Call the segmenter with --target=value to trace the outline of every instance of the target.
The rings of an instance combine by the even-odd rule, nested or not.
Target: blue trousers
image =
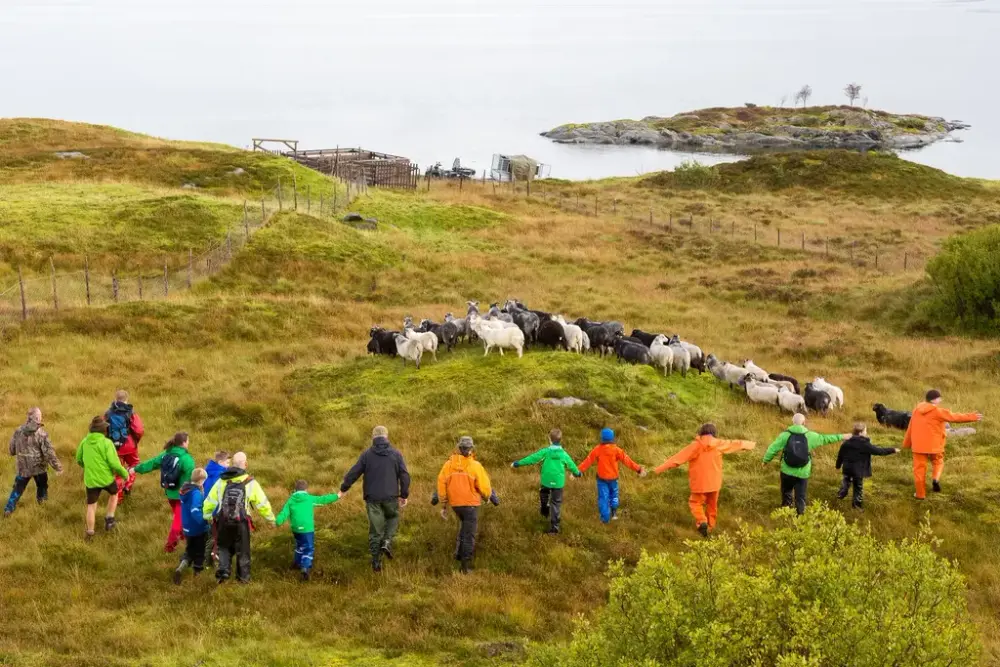
[[[36,498],[39,504],[47,500],[48,481],[48,477],[47,473],[42,473],[33,477],[22,477],[15,475],[15,478],[12,491],[8,499],[5,509],[5,513],[11,513],[15,510],[18,503],[32,478],[36,485]]]
[[[293,533],[296,545],[295,549],[294,564],[302,570],[307,571],[312,568],[315,549],[315,532],[307,533]]]
[[[611,519],[612,511],[618,509],[619,505],[619,489],[618,480],[605,480],[597,477],[597,490],[598,506],[602,523],[609,523]]]

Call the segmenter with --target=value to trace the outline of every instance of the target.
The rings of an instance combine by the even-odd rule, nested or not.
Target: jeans
[[[250,579],[251,556],[250,551],[250,522],[242,522],[232,525],[219,525],[217,537],[219,563],[216,576],[220,582],[230,579],[233,559],[236,558],[236,569],[237,579],[243,583],[248,583]]]
[[[619,487],[618,480],[605,480],[597,477],[597,493],[598,505],[601,521],[604,523],[609,523],[611,517],[617,510],[619,506]]]
[[[48,481],[48,477],[47,473],[42,473],[33,477],[25,477],[15,476],[12,492],[9,497],[5,509],[5,513],[12,513],[15,509],[21,497],[24,493],[30,480],[34,479],[36,486],[36,498],[39,504],[47,500]]]
[[[460,521],[460,527],[456,542],[455,559],[463,562],[472,560],[475,548],[475,542],[478,526],[478,517],[479,507],[475,506],[453,507],[453,509]]]
[[[369,526],[369,549],[373,559],[381,559],[381,548],[383,544],[390,545],[397,531],[399,523],[399,507],[397,498],[389,500],[376,502],[370,501],[366,503]]]
[[[853,486],[852,506],[859,509],[863,507],[863,496],[864,478],[852,475],[844,474],[841,487],[838,493],[838,498],[843,499],[847,496],[849,489]]]
[[[790,507],[795,506],[798,515],[804,514],[807,500],[807,492],[808,478],[801,478],[781,473],[781,483],[782,507]]]
[[[564,489],[551,489],[543,486],[540,490],[540,514],[550,519],[550,529],[554,532],[558,532],[560,528],[561,516],[561,508],[563,497]]]
[[[204,568],[205,562],[207,541],[210,535],[209,531],[200,535],[186,536],[186,546],[185,551],[181,559],[181,567],[192,566],[195,573],[200,573]]]
[[[295,541],[294,565],[303,571],[308,571],[312,568],[315,550],[315,532],[309,532],[307,533],[293,533]]]

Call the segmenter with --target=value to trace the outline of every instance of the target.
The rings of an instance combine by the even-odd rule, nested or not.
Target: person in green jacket
[[[128,471],[120,462],[112,442],[107,436],[109,425],[102,416],[94,416],[91,422],[88,435],[82,440],[76,451],[75,460],[84,470],[84,483],[86,490],[86,539],[91,539],[95,532],[96,508],[101,492],[105,491],[109,496],[105,520],[105,531],[111,531],[115,525],[115,513],[118,502],[118,490],[115,478],[116,474],[123,478],[128,477]]]
[[[781,452],[782,457],[780,477],[781,481],[782,507],[795,506],[799,515],[804,514],[807,500],[807,486],[811,471],[811,452],[818,447],[843,441],[850,436],[843,434],[819,434],[805,428],[806,416],[800,413],[793,415],[793,424],[776,438],[768,448],[762,460],[765,466]],[[791,459],[796,455],[802,455],[804,465],[793,465],[800,462]],[[785,447],[790,447],[792,451],[787,451]]]
[[[556,534],[560,533],[561,509],[567,469],[569,469],[574,477],[580,477],[582,474],[570,456],[566,453],[561,444],[562,434],[560,429],[552,429],[549,435],[550,445],[512,464],[513,468],[541,463],[540,480],[540,512],[543,517],[549,518],[550,525],[545,534]]]
[[[314,507],[336,503],[344,494],[333,493],[317,497],[307,492],[308,484],[306,480],[298,480],[295,484],[295,489],[277,516],[275,525],[282,526],[289,518],[295,542],[295,553],[292,568],[301,571],[302,580],[308,582],[314,559],[315,546]]]
[[[189,435],[184,432],[178,432],[165,444],[161,453],[133,468],[134,473],[145,474],[154,470],[160,470],[160,482],[172,512],[172,521],[164,549],[166,553],[173,553],[183,536],[182,513],[180,490],[189,481],[196,466],[194,459],[189,452]]]

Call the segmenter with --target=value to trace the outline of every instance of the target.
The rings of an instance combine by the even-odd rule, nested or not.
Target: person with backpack
[[[549,527],[545,530],[545,534],[556,534],[560,532],[562,506],[567,468],[575,478],[583,475],[570,456],[561,445],[562,431],[556,427],[549,432],[550,445],[513,463],[510,467],[514,468],[541,463],[539,496],[540,502],[540,514],[549,519]]]
[[[656,474],[660,474],[687,463],[690,489],[689,508],[696,522],[697,531],[704,537],[708,537],[709,532],[715,530],[718,508],[718,501],[723,479],[723,454],[752,450],[756,447],[756,442],[737,440],[722,440],[717,438],[717,430],[715,424],[707,423],[701,425],[694,441],[655,469]]]
[[[474,457],[473,452],[475,448],[473,440],[470,436],[462,436],[458,442],[457,451],[443,465],[437,477],[437,487],[432,499],[432,505],[443,504],[441,511],[441,518],[447,520],[447,510],[450,505],[460,522],[459,532],[456,539],[455,560],[459,561],[461,573],[466,574],[471,571],[475,548],[475,542],[478,526],[479,509],[484,499],[498,507],[500,499],[492,488],[490,480],[484,468]]]
[[[204,468],[196,468],[191,474],[190,481],[184,484],[179,490],[183,531],[186,544],[185,550],[178,566],[173,574],[173,583],[177,585],[181,584],[185,570],[189,567],[193,568],[194,576],[198,576],[205,566],[206,548],[211,527],[203,516],[204,492],[203,485],[208,476]]]
[[[145,474],[154,470],[160,470],[160,483],[172,512],[172,521],[164,549],[166,553],[173,553],[183,536],[183,529],[180,490],[190,479],[196,463],[188,450],[189,438],[187,433],[178,432],[165,444],[161,453],[130,470],[130,474]]]
[[[109,425],[102,416],[94,416],[91,422],[88,435],[82,440],[75,453],[75,460],[84,470],[83,479],[86,490],[86,528],[85,539],[90,540],[95,535],[96,506],[102,491],[108,492],[109,496],[105,520],[105,531],[112,531],[116,524],[115,514],[118,503],[118,488],[115,478],[116,474],[123,478],[128,477],[128,470],[121,464],[113,445],[107,435]]]
[[[346,473],[340,488],[340,493],[346,493],[359,478],[363,476],[363,492],[369,523],[369,549],[371,556],[371,565],[374,572],[381,572],[382,557],[393,559],[392,541],[398,529],[400,517],[399,510],[407,505],[409,493],[410,477],[402,454],[392,446],[388,438],[388,429],[383,426],[377,426],[372,430],[372,445],[362,453],[353,467]]]
[[[237,452],[232,458],[232,466],[224,472],[204,501],[203,516],[206,522],[214,518],[217,524],[218,567],[216,571],[217,582],[222,585],[230,578],[234,557],[236,561],[236,576],[239,583],[249,583],[251,566],[250,535],[253,526],[250,514],[251,507],[265,520],[274,525],[275,518],[270,504],[261,486],[247,471],[247,458],[245,453]]]
[[[849,436],[845,434],[834,434],[826,435],[815,433],[805,427],[806,417],[800,413],[793,415],[793,424],[776,438],[768,448],[762,460],[765,466],[777,456],[781,454],[780,481],[783,508],[795,506],[798,515],[804,514],[807,501],[807,486],[811,471],[811,452],[818,447],[846,440]]]
[[[114,400],[104,416],[104,420],[109,424],[108,437],[112,442],[122,465],[130,470],[140,464],[138,448],[140,442],[144,434],[144,426],[142,420],[129,402],[129,396],[127,391],[121,389],[116,392]],[[130,472],[128,476],[116,480],[119,489],[118,496],[120,503],[131,491],[135,481],[135,473]]]
[[[314,507],[335,503],[345,495],[334,493],[318,496],[308,493],[308,484],[306,480],[296,480],[295,489],[286,502],[277,516],[276,525],[281,526],[289,519],[295,543],[293,569],[299,570],[303,581],[309,580],[314,560],[315,546]]]
[[[633,461],[615,442],[615,432],[608,427],[601,430],[601,443],[592,449],[588,455],[579,466],[579,472],[584,473],[593,463],[597,462],[597,496],[599,513],[602,523],[607,524],[612,520],[618,520],[617,511],[620,505],[619,490],[619,463],[622,463],[642,477],[647,474],[643,467]]]
[[[871,463],[871,456],[883,456],[898,453],[898,448],[884,448],[873,445],[869,439],[866,424],[858,422],[854,425],[851,438],[843,442],[838,453],[836,468],[843,470],[843,480],[837,497],[842,500],[847,496],[849,489],[853,488],[852,507],[859,510],[863,510],[863,492],[864,480],[872,476]]]
[[[926,499],[926,476],[929,463],[932,468],[932,487],[934,492],[941,492],[940,478],[943,472],[947,431],[945,426],[950,423],[961,423],[981,421],[984,416],[978,412],[968,413],[954,413],[939,406],[943,399],[940,391],[933,389],[926,393],[924,402],[919,403],[914,410],[902,444],[903,448],[913,450],[913,472],[915,488],[914,498],[921,500]]]
[[[52,467],[58,476],[62,474],[63,469],[47,433],[42,427],[42,414],[40,408],[35,407],[28,411],[26,422],[15,431],[9,443],[9,454],[16,458],[16,469],[13,487],[4,510],[4,517],[11,516],[31,480],[35,481],[37,504],[46,502],[48,495],[48,468]]]
[[[231,457],[227,451],[221,450],[215,452],[214,456],[206,464],[205,469],[207,477],[204,483],[204,494],[209,494],[221,475],[231,465]]]

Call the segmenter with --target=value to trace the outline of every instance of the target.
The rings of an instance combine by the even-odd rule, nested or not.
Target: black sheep
[[[545,321],[539,326],[537,337],[537,342],[542,345],[548,346],[554,349],[559,346],[568,351],[568,344],[566,340],[564,328],[558,322],[552,321]]]
[[[602,356],[611,350],[614,343],[614,335],[606,328],[600,325],[594,325],[584,330],[590,340],[591,348]]]
[[[807,408],[818,411],[825,416],[829,409],[831,403],[831,399],[828,393],[814,389],[812,383],[806,383],[804,397]]]
[[[396,356],[397,350],[395,336],[401,332],[395,331],[388,331],[381,327],[373,326],[370,331],[370,336],[376,345],[376,353],[391,356]]]
[[[879,423],[885,426],[896,428],[902,430],[907,430],[911,419],[911,413],[909,412],[890,409],[880,403],[873,404],[873,410]]]
[[[650,347],[654,339],[660,334],[648,333],[638,329],[633,329],[631,333],[631,337],[640,340],[646,347]]]
[[[650,362],[649,349],[640,343],[631,342],[620,337],[615,344],[615,350],[619,361],[624,360],[632,364],[640,363],[647,366]]]
[[[517,300],[512,301],[518,308],[534,313],[539,319],[540,323],[553,320],[553,315],[544,311],[535,310],[527,308],[523,303]]]
[[[788,382],[792,384],[794,389],[795,393],[800,393],[800,386],[798,381],[794,377],[776,373],[770,373],[768,376],[771,380]]]
[[[583,331],[588,331],[590,327],[599,326],[608,330],[611,334],[620,333],[624,334],[624,326],[622,323],[615,321],[599,322],[601,321],[592,321],[584,317],[576,319],[573,323],[580,327]]]
[[[457,325],[451,322],[446,322],[442,324],[435,323],[430,320],[426,319],[421,321],[421,326],[416,330],[420,332],[431,332],[435,333],[438,339],[439,345],[445,345],[447,350],[451,352],[453,347],[457,344],[459,332]]]

